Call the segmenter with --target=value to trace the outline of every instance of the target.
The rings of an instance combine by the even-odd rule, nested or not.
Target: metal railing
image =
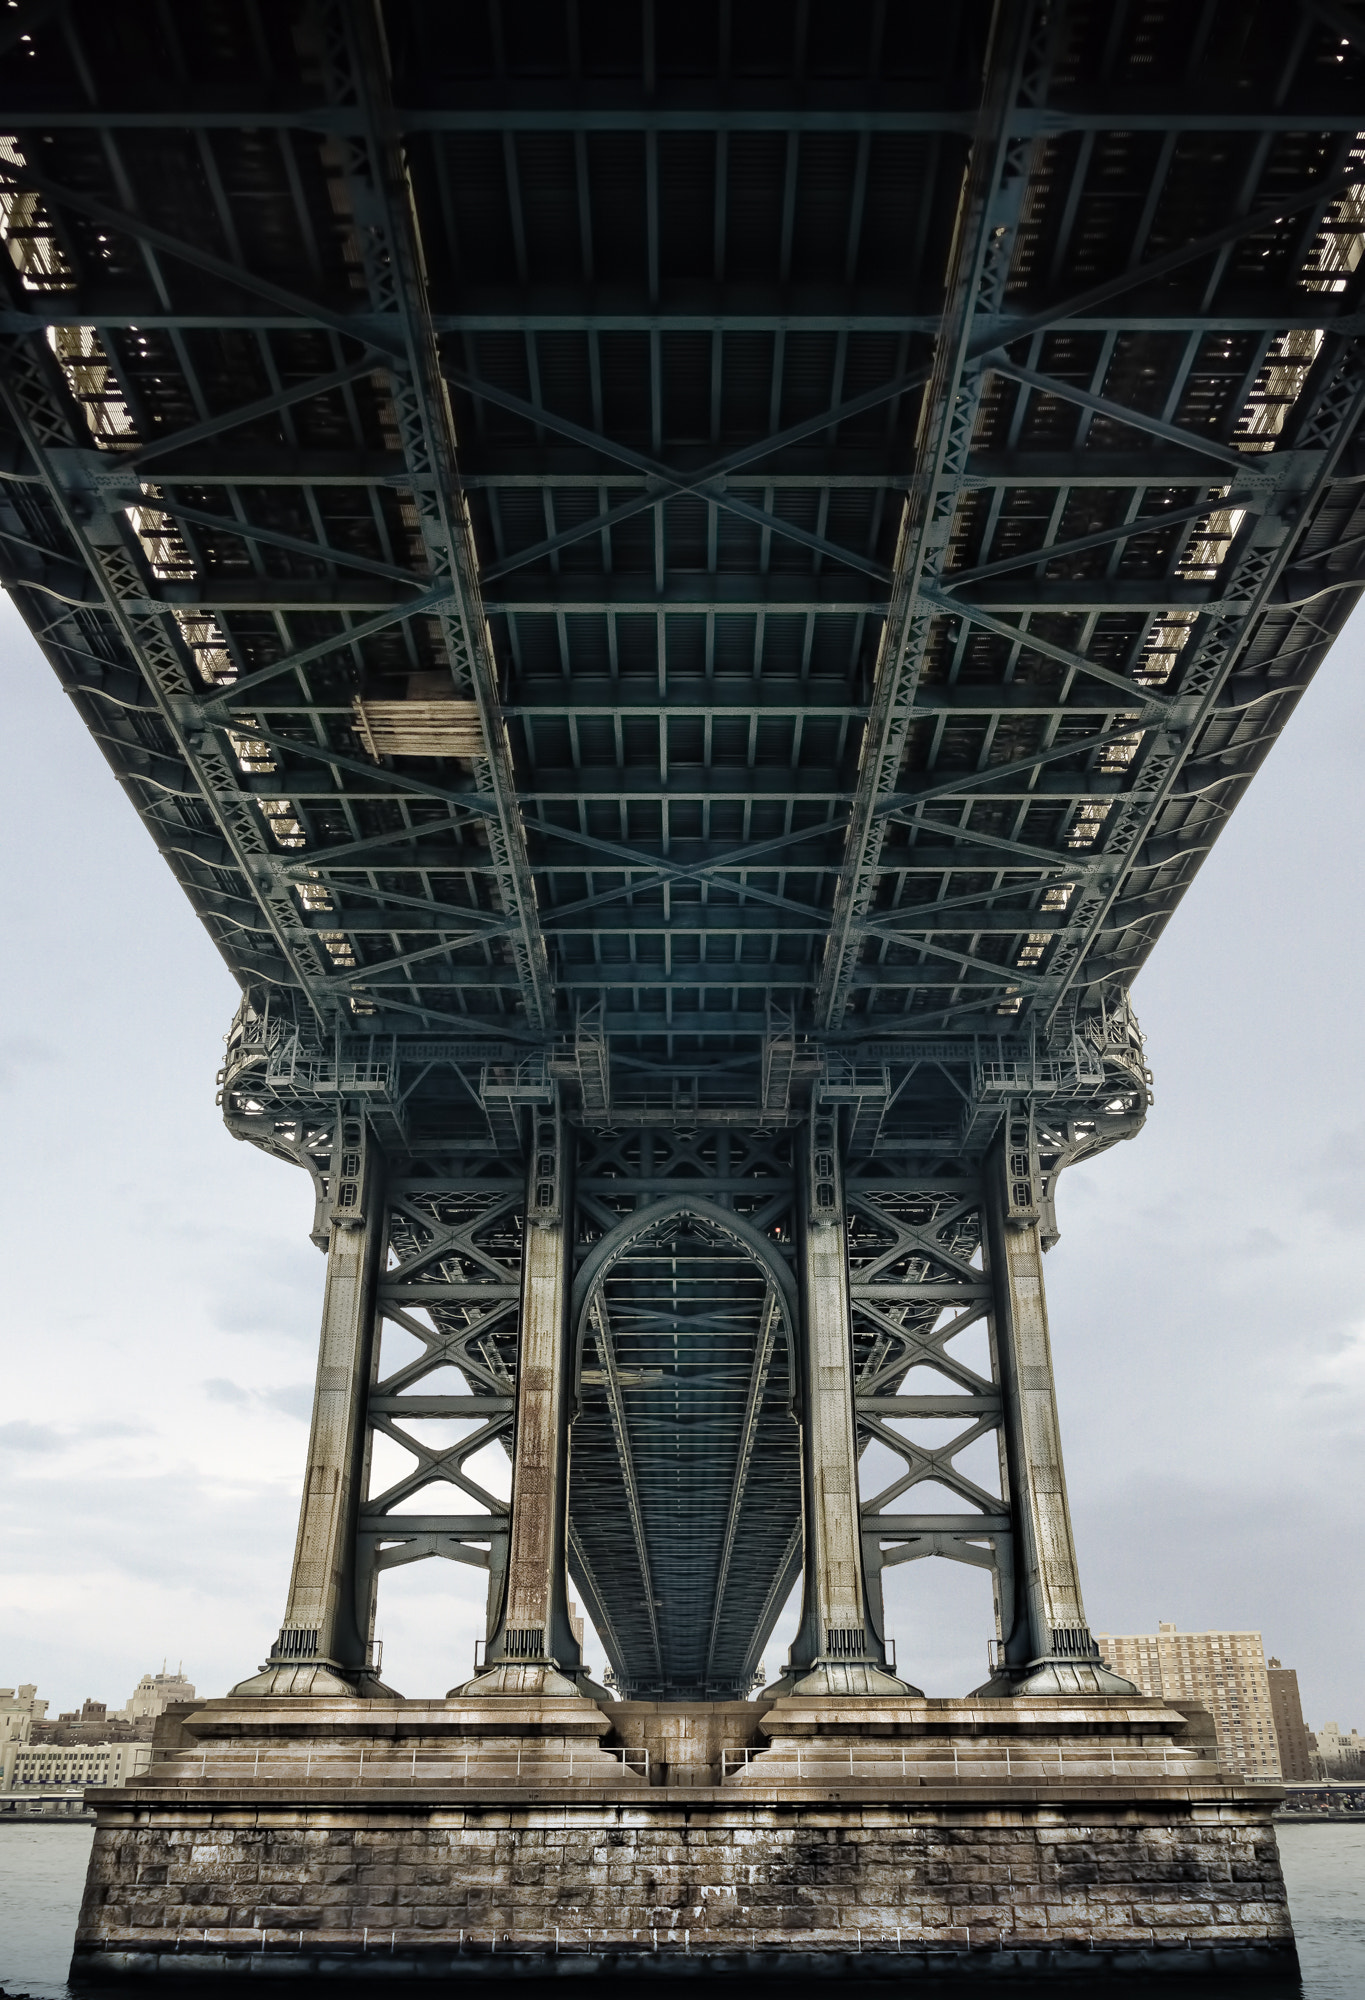
[[[300,1773],[297,1755],[282,1757],[268,1749],[256,1751],[249,1766],[245,1757],[212,1757],[206,1748],[196,1764],[163,1764],[141,1775],[144,1781],[186,1789],[243,1790],[299,1784],[345,1790],[387,1788],[496,1786],[508,1784],[545,1785],[605,1778],[599,1759],[606,1755],[623,1769],[649,1781],[650,1753],[642,1748],[570,1742],[564,1751],[546,1753],[533,1743],[490,1755],[482,1746],[444,1752],[413,1749],[405,1756],[377,1755],[340,1756],[308,1750]]]
[[[1078,1746],[1068,1755],[1059,1743],[1053,1751],[1003,1745],[1003,1754],[983,1755],[971,1744],[946,1746],[927,1755],[919,1743],[871,1746],[851,1741],[841,1750],[826,1740],[809,1747],[798,1738],[791,1747],[767,1745],[721,1751],[721,1781],[750,1767],[759,1757],[766,1758],[775,1783],[789,1782],[794,1764],[796,1781],[818,1784],[854,1777],[870,1782],[967,1783],[1004,1778],[1011,1781],[1123,1779],[1130,1782],[1154,1773],[1159,1754],[1142,1746],[1111,1745]],[[1161,1778],[1192,1776],[1206,1760],[1197,1749],[1174,1752],[1164,1747],[1159,1753]]]

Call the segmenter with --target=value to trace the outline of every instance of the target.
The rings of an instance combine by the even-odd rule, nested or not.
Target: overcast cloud
[[[236,987],[8,602],[0,599],[0,646],[11,754],[4,800],[4,932],[10,953],[0,1030],[7,1300],[0,1368],[0,1684],[36,1680],[57,1711],[91,1695],[121,1704],[142,1673],[181,1658],[202,1694],[217,1694],[258,1665],[279,1622],[294,1533],[324,1262],[307,1238],[313,1204],[305,1177],[226,1137],[214,1106],[214,1080]],[[1365,1123],[1358,996],[1365,959],[1356,814],[1365,713],[1365,622],[1358,616],[1208,861],[1135,990],[1158,1099],[1143,1135],[1062,1181],[1062,1240],[1046,1265],[1071,1495],[1091,1626],[1103,1631],[1253,1627],[1299,1673],[1310,1724],[1364,1722],[1365,1615],[1355,1567],[1365,1525],[1359,1443],[1365,1431]],[[481,1618],[481,1577],[435,1561],[390,1574],[380,1592],[386,1678],[408,1694],[437,1693],[467,1674]],[[889,1594],[901,1669],[933,1693],[961,1693],[984,1678],[990,1602],[983,1575],[936,1561],[896,1571]]]

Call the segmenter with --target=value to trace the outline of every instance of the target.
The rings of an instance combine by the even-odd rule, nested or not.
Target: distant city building
[[[163,1663],[162,1673],[143,1676],[123,1712],[131,1720],[155,1719],[173,1702],[195,1700],[196,1688],[185,1678],[178,1667],[176,1675],[167,1674]]]
[[[0,1756],[10,1744],[25,1745],[30,1741],[33,1725],[45,1717],[48,1704],[36,1698],[36,1684],[25,1684],[17,1688],[0,1688]]]
[[[1282,1776],[1287,1782],[1308,1781],[1315,1776],[1312,1761],[1312,1747],[1303,1716],[1296,1671],[1282,1666],[1279,1659],[1272,1656],[1266,1665]]]
[[[109,1751],[135,1745],[150,1746],[156,1720],[172,1702],[194,1701],[196,1690],[179,1669],[173,1674],[166,1672],[164,1662],[162,1672],[144,1675],[125,1707],[111,1711],[105,1702],[87,1697],[80,1707],[47,1719],[48,1702],[37,1699],[35,1684],[0,1690],[0,1783],[10,1784],[3,1756],[9,1747],[51,1750]],[[105,1780],[90,1778],[78,1782],[124,1782],[118,1777]]]
[[[1353,1728],[1349,1733],[1341,1731],[1335,1721],[1329,1721],[1317,1732],[1313,1746],[1322,1769],[1312,1774],[1339,1780],[1355,1777],[1365,1768],[1365,1740]]]
[[[62,1745],[103,1745],[113,1741],[134,1740],[150,1741],[154,1725],[152,1717],[130,1721],[125,1711],[109,1712],[105,1703],[87,1697],[80,1710],[61,1712],[54,1721],[34,1721],[29,1739],[33,1744]]]
[[[86,1697],[80,1710],[60,1713],[57,1719],[59,1724],[87,1728],[92,1727],[104,1728],[108,1718],[107,1704]]]
[[[1260,1632],[1209,1632],[1181,1634],[1174,1624],[1162,1622],[1156,1635],[1096,1635],[1100,1650],[1113,1667],[1148,1694],[1179,1702],[1197,1702],[1213,1716],[1222,1762],[1248,1778],[1278,1779],[1281,1771],[1271,1692]]]
[[[89,1786],[117,1786],[127,1784],[150,1766],[151,1744],[130,1740],[100,1745],[75,1745],[7,1746],[2,1764],[5,1791],[68,1789]]]

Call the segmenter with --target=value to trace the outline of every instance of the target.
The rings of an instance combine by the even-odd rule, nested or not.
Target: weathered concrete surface
[[[215,1703],[175,1721],[188,1743],[165,1754],[141,1786],[102,1796],[75,1962],[83,1973],[494,1970],[543,1972],[556,1954],[582,1969],[638,1966],[641,1953],[675,1968],[893,1969],[955,1964],[986,1969],[1159,1962],[1182,1967],[1292,1968],[1292,1937],[1270,1815],[1282,1789],[1231,1781],[1216,1768],[1202,1729],[1160,1702],[892,1702],[718,1704],[751,1713],[749,1757],[717,1784],[713,1764],[746,1719],[736,1712],[706,1724],[651,1703],[623,1705],[619,1719],[585,1701],[529,1705],[489,1735],[485,1703]],[[624,1761],[645,1736],[694,1749],[693,1783],[651,1785]],[[282,1706],[307,1732],[280,1733]]]
[[[858,1453],[846,1223],[837,1113],[814,1111],[799,1145],[805,1161],[799,1177],[801,1313],[795,1341],[801,1380],[800,1411],[803,1487],[803,1593],[801,1614],[782,1684],[817,1691],[879,1695],[919,1694],[885,1669],[884,1643],[869,1624],[859,1506]]]
[[[383,1168],[377,1149],[366,1142],[363,1119],[355,1122],[355,1158],[360,1176],[351,1213],[331,1220],[326,1281],[305,1483],[284,1620],[267,1662],[239,1688],[259,1696],[389,1694],[369,1669],[373,1579],[363,1591],[356,1573],[355,1540],[356,1519],[367,1466],[366,1403],[375,1337],[375,1290],[383,1260]]]
[[[509,1548],[503,1602],[489,1605],[496,1618],[487,1643],[487,1670],[450,1691],[452,1698],[480,1694],[518,1697],[535,1690],[571,1695],[583,1662],[569,1619],[566,1575],[568,1427],[571,1352],[568,1321],[572,1238],[571,1149],[566,1147],[564,1118],[556,1096],[553,1109],[532,1109],[533,1135],[528,1166],[521,1286]]]
[[[611,1742],[649,1752],[648,1774],[651,1784],[690,1788],[722,1784],[727,1761],[732,1765],[755,1743],[755,1731],[770,1705],[767,1701],[671,1703],[659,1701],[626,1701],[610,1705]]]

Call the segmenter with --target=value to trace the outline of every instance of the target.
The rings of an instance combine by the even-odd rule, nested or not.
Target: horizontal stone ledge
[[[1187,1711],[1158,1697],[1138,1695],[1035,1695],[1008,1697],[934,1697],[897,1695],[812,1698],[791,1695],[749,1703],[598,1703],[577,1695],[484,1698],[474,1694],[433,1698],[237,1695],[203,1701],[185,1720],[196,1740],[267,1734],[296,1738],[304,1751],[311,1739],[327,1735],[403,1738],[475,1733],[566,1733],[570,1722],[583,1723],[591,1734],[632,1719],[644,1708],[657,1715],[746,1714],[770,1732],[942,1735],[1002,1740],[1024,1732],[1056,1739],[1131,1731],[1170,1737],[1186,1732]],[[475,1524],[484,1534],[506,1523],[471,1517],[381,1517],[380,1532],[449,1532]],[[983,1532],[995,1516],[903,1516],[918,1531],[942,1518],[954,1532]],[[897,1523],[902,1516],[870,1516],[863,1525]]]
[[[767,1705],[760,1725],[767,1733],[864,1734],[936,1734],[1002,1741],[1023,1731],[1061,1741],[1076,1735],[1093,1736],[1095,1732],[1136,1731],[1168,1738],[1185,1732],[1189,1718],[1184,1708],[1172,1706],[1160,1697],[1141,1695],[1033,1695],[1010,1697],[813,1696],[783,1695]],[[891,1519],[895,1516],[869,1516],[863,1521]],[[906,1517],[921,1522],[939,1517]],[[942,1519],[959,1522],[963,1517],[946,1516]]]
[[[204,1704],[184,1719],[184,1726],[197,1743],[259,1735],[296,1740],[303,1755],[318,1738],[340,1736],[410,1740],[442,1736],[601,1736],[611,1728],[609,1712],[582,1696],[414,1699],[287,1696],[231,1696]],[[177,1754],[191,1760],[197,1753],[192,1749]]]
[[[496,1978],[564,1974],[568,1960],[577,1976],[609,1975],[647,1962],[654,1977],[775,1976],[804,1977],[812,1973],[900,1980],[916,1975],[1083,1974],[1089,1979],[1106,1972],[1229,1973],[1298,1980],[1298,1956],[1290,1937],[1160,1938],[1148,1930],[1102,1941],[1082,1934],[1059,1939],[1025,1931],[1010,1943],[980,1943],[912,1932],[880,1939],[872,1926],[865,1942],[806,1943],[801,1932],[788,1932],[782,1941],[737,1946],[731,1939],[707,1945],[703,1930],[680,1927],[672,1936],[593,1947],[566,1940],[558,1950],[552,1937],[509,1945],[409,1942],[390,1950],[380,1929],[370,1947],[303,1936],[298,1945],[233,1943],[221,1938],[177,1949],[161,1934],[77,1948],[71,1970],[101,1979],[158,1973],[180,1979],[223,1974],[325,1978],[453,1975]]]
[[[87,1793],[104,1823],[168,1825],[167,1815],[248,1815],[248,1822],[269,1824],[272,1816],[339,1812],[365,1825],[377,1814],[426,1822],[432,1813],[518,1814],[554,1807],[586,1813],[627,1808],[643,1822],[673,1813],[696,1825],[699,1811],[715,1826],[743,1826],[754,1813],[819,1812],[867,1807],[917,1814],[939,1811],[1027,1812],[1031,1808],[1091,1807],[1108,1817],[1161,1808],[1229,1810],[1267,1819],[1284,1794],[1281,1786],[1253,1787],[1242,1781],[1141,1782],[1125,1776],[1113,1782],[962,1780],[956,1783],[868,1782],[853,1778],[838,1786],[802,1784],[699,1786],[586,1785],[478,1787],[417,1781],[415,1787],[245,1786],[134,1786]]]

